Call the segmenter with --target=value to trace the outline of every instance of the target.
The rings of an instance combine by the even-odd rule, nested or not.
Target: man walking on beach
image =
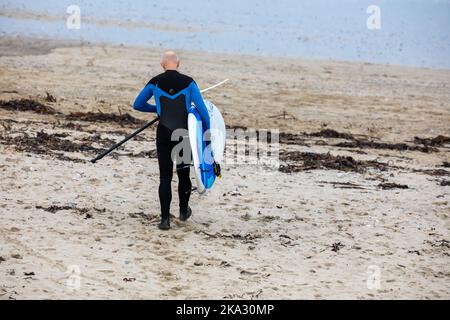
[[[192,187],[190,179],[190,163],[183,163],[180,158],[184,158],[181,153],[179,157],[172,154],[172,150],[183,138],[176,139],[171,135],[178,129],[187,129],[188,110],[193,102],[201,117],[203,125],[206,129],[210,130],[210,121],[208,112],[198,87],[194,80],[190,77],[182,74],[177,71],[180,65],[180,61],[176,53],[172,51],[166,51],[162,58],[161,65],[165,72],[158,75],[151,79],[138,95],[133,105],[134,109],[143,112],[156,112],[160,119],[157,129],[156,142],[160,176],[159,195],[161,210],[161,221],[158,226],[162,230],[170,230],[170,204],[172,199],[171,184],[173,173],[173,164],[176,163],[177,173],[179,182],[178,187],[180,220],[185,221],[191,216],[192,211],[188,204]],[[149,104],[148,100],[153,96],[155,100],[155,105]],[[182,145],[190,146],[188,142]],[[183,149],[184,152],[191,151]]]

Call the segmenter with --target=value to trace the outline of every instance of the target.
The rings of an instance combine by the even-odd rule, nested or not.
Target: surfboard
[[[217,163],[220,167],[223,161],[223,157],[225,146],[226,130],[223,117],[218,108],[211,101],[204,100],[206,106],[210,117],[210,121],[211,129],[209,133],[210,141],[208,145],[206,141],[208,137],[205,133],[200,116],[195,106],[190,108],[188,116],[188,128],[190,145],[191,145],[193,165],[197,187],[197,191],[202,195],[213,186],[217,176]]]

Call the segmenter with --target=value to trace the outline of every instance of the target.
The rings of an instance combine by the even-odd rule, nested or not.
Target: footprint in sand
[[[179,257],[175,255],[171,255],[173,256],[166,256],[164,259],[168,261],[176,263],[181,265],[185,263],[185,261]]]
[[[98,270],[98,272],[112,274],[110,273],[114,273],[114,270],[108,270],[104,269],[102,270]]]
[[[178,276],[169,271],[160,271],[157,273],[162,279],[163,280],[177,280],[179,279]]]
[[[168,294],[172,296],[178,296],[181,292],[185,290],[190,289],[190,286],[177,286],[173,287],[168,290]]]

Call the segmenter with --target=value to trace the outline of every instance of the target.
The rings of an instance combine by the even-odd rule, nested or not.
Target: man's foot
[[[168,230],[170,229],[170,225],[168,217],[167,219],[161,219],[161,221],[158,225],[158,228],[162,230]]]
[[[192,215],[192,211],[190,207],[188,206],[187,210],[186,212],[182,212],[180,209],[180,214],[179,218],[181,221],[185,221],[188,220],[191,215]]]

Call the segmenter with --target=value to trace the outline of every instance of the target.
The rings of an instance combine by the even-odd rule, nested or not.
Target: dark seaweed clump
[[[414,138],[414,142],[417,144],[422,144],[426,146],[442,147],[443,146],[446,144],[450,144],[450,137],[445,136],[441,135],[439,135],[433,138],[424,138],[416,137]]]
[[[144,125],[145,121],[136,118],[127,113],[121,115],[109,113],[100,113],[86,112],[88,113],[80,112],[74,112],[76,113],[71,113],[65,117],[68,120],[76,121],[99,122],[112,122],[116,123],[120,125]]]
[[[4,101],[0,101],[0,108],[5,110],[14,111],[18,111],[22,112],[27,111],[31,111],[40,114],[56,114],[57,112],[52,108],[37,101],[30,99],[13,99],[15,100]]]
[[[286,162],[286,165],[280,166],[279,171],[286,173],[298,172],[307,170],[328,169],[351,172],[364,172],[368,168],[375,168],[381,170],[386,170],[387,165],[383,163],[374,160],[370,161],[359,161],[350,156],[341,156],[339,155],[335,156],[329,153],[323,154],[306,152],[292,151],[282,151],[280,154],[280,160]]]
[[[379,142],[364,140],[357,140],[351,141],[343,142],[333,145],[337,147],[350,148],[357,148],[364,149],[364,148],[371,149],[383,149],[401,151],[418,151],[426,153],[437,151],[436,149],[428,145],[422,146],[413,145],[409,145],[405,143],[389,143]]]
[[[5,145],[13,145],[16,151],[33,153],[36,154],[42,154],[54,156],[58,159],[65,161],[83,162],[85,160],[77,159],[72,159],[59,152],[93,152],[97,153],[103,150],[103,149],[96,148],[87,143],[78,143],[65,139],[61,138],[59,134],[48,134],[42,131],[40,131],[34,136],[26,134],[19,136],[11,137],[9,136],[0,138],[1,143]]]

